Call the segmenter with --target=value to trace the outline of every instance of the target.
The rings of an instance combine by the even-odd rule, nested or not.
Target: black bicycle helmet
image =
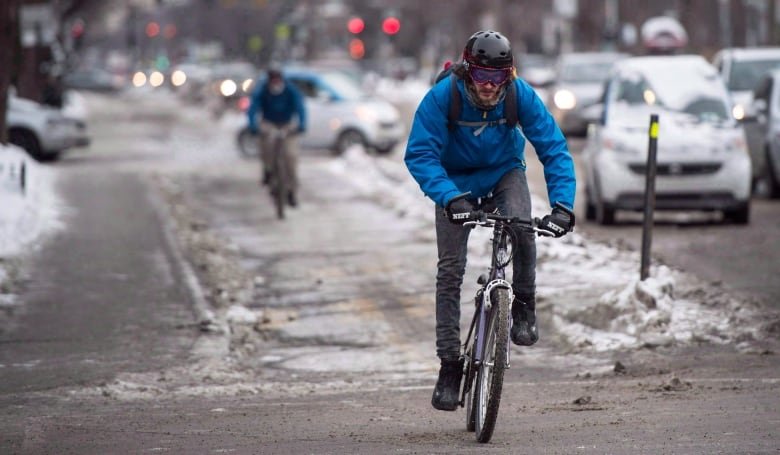
[[[483,67],[500,69],[511,68],[514,64],[513,54],[509,40],[500,33],[493,31],[479,31],[470,37],[465,46],[463,53],[463,59],[467,64],[471,64]]]
[[[268,79],[282,79],[282,66],[276,62],[272,62],[268,67],[267,71],[267,75]]]

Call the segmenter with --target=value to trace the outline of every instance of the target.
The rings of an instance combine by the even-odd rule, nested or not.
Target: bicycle
[[[542,236],[550,236],[549,232],[536,228],[539,218],[530,221],[481,211],[472,212],[471,220],[464,223],[464,226],[493,228],[491,265],[487,274],[482,274],[477,281],[481,286],[474,298],[475,310],[463,349],[465,359],[463,372],[465,379],[461,393],[460,407],[466,407],[466,426],[468,431],[474,431],[478,442],[487,443],[491,439],[497,419],[503,383],[503,373],[510,365],[510,352],[508,348],[508,341],[512,320],[510,313],[510,306],[514,296],[511,285],[505,278],[505,268],[512,260],[515,251],[510,248],[515,234],[510,227],[514,225]]]
[[[268,186],[275,206],[278,219],[284,219],[285,215],[285,208],[290,202],[290,188],[289,175],[291,170],[289,166],[293,165],[289,160],[287,145],[287,138],[297,133],[291,131],[290,127],[285,125],[280,126],[269,123],[263,126],[263,134],[268,134],[270,138],[269,144],[272,144],[272,152],[270,162],[270,172]]]

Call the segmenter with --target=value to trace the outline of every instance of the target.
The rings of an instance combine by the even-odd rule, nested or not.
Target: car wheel
[[[597,211],[596,204],[593,202],[590,190],[587,187],[585,197],[586,200],[585,205],[585,217],[587,221],[596,221],[596,215]]]
[[[599,201],[596,207],[596,218],[599,224],[606,225],[611,225],[615,224],[615,209],[609,204],[603,201]]]
[[[240,131],[237,137],[237,146],[241,156],[245,158],[255,158],[258,156],[259,148],[259,142],[258,135],[252,134],[248,127],[243,127]]]
[[[394,144],[384,147],[376,147],[376,153],[379,155],[387,155],[391,153],[395,147],[396,144]]]
[[[775,199],[780,198],[780,177],[776,173],[775,168],[770,151],[767,149],[765,164],[767,179],[766,179],[769,186],[769,197]]]
[[[737,224],[748,224],[750,215],[750,202],[746,201],[740,205],[737,209],[724,211],[724,219],[729,220]]]
[[[615,208],[610,204],[603,200],[600,189],[598,189],[598,180],[596,180],[596,187],[598,195],[594,204],[594,215],[595,219],[599,224],[606,225],[613,225],[615,222]]]
[[[40,144],[36,136],[32,132],[24,130],[16,129],[9,131],[9,142],[22,148],[32,157],[37,160],[42,161],[46,159],[46,158],[43,154]]]
[[[334,150],[336,155],[341,155],[349,148],[355,145],[359,145],[366,146],[366,142],[364,136],[359,131],[352,129],[341,132],[337,139]]]

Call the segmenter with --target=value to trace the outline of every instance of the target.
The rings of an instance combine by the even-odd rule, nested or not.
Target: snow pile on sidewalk
[[[5,146],[0,143],[0,305],[13,305],[13,283],[14,269],[11,259],[36,245],[45,234],[60,227],[60,203],[53,189],[54,183],[54,176],[50,169],[41,166],[27,155],[22,149],[12,145]]]
[[[555,330],[573,349],[603,351],[650,346],[662,346],[698,341],[717,342],[749,342],[760,323],[760,317],[748,306],[730,297],[723,291],[682,272],[660,265],[651,266],[648,280],[639,281],[640,253],[615,246],[592,242],[575,232],[560,239],[537,238],[537,284],[539,313],[542,318],[551,316]],[[359,191],[400,214],[421,219],[421,226],[433,234],[433,211],[431,201],[424,197],[401,160],[366,156],[361,147],[354,147],[329,167],[333,172],[342,174]],[[464,283],[464,296],[470,295],[467,286],[490,265],[490,229],[476,229],[471,235],[467,273]],[[545,198],[533,195],[533,212],[538,217],[550,212]]]
[[[0,217],[0,258],[5,258],[22,253],[44,234],[60,226],[60,218],[61,204],[54,191],[54,170],[42,166],[32,159],[21,149],[12,145],[6,146],[0,145]],[[25,186],[22,190],[22,169],[24,169]]]

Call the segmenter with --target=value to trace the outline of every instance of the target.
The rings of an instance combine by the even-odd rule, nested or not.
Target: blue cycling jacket
[[[285,124],[291,121],[294,115],[298,115],[299,128],[303,131],[306,127],[306,113],[301,92],[290,82],[285,80],[284,89],[280,94],[275,95],[266,89],[266,83],[260,84],[252,94],[249,108],[247,112],[250,129],[257,130],[257,117],[259,116],[264,120],[278,125]]]
[[[488,195],[506,172],[514,168],[527,169],[524,155],[525,137],[530,141],[543,165],[550,206],[559,202],[570,208],[574,207],[576,184],[574,166],[565,138],[553,118],[535,92],[524,80],[517,79],[513,82],[516,86],[519,127],[511,128],[497,122],[504,118],[504,100],[490,111],[482,111],[471,103],[465,93],[464,80],[457,80],[462,102],[460,120],[464,122],[494,122],[484,126],[457,125],[453,131],[448,130],[448,115],[451,95],[450,78],[445,78],[430,89],[419,105],[415,114],[405,154],[405,163],[424,193],[442,208],[455,196],[468,191],[474,198]]]

